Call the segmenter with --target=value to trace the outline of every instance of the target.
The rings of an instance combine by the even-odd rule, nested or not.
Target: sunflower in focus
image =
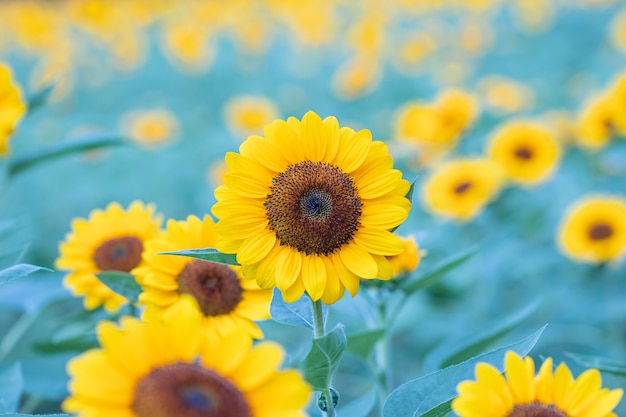
[[[565,255],[575,260],[592,263],[599,263],[613,261],[619,261],[626,253],[626,198],[614,196],[588,196],[573,204],[568,210],[561,223],[558,235],[558,243],[561,250]]]
[[[219,220],[217,224],[218,240],[216,248],[223,253],[236,253],[246,278],[255,279],[262,288],[278,287],[287,303],[295,301],[306,292],[313,300],[331,304],[341,298],[346,288],[353,297],[358,291],[359,279],[391,279],[392,267],[386,257],[402,253],[404,246],[400,238],[389,231],[405,221],[411,205],[406,196],[410,185],[394,167],[386,145],[382,142],[373,142],[369,130],[356,131],[339,125],[333,116],[323,120],[315,113],[307,112],[301,121],[291,116],[287,121],[277,120],[265,127],[264,137],[250,136],[240,147],[240,153],[228,153],[225,158],[230,171],[224,175],[224,184],[215,190],[216,202],[211,211]]]
[[[231,98],[226,104],[224,108],[224,118],[227,126],[233,135],[238,138],[244,139],[250,135],[262,133],[264,126],[268,124],[279,116],[279,112],[275,103],[266,97],[260,96],[241,95]]]
[[[263,333],[253,320],[264,320],[270,318],[269,307],[272,295],[272,291],[259,288],[256,282],[243,279],[240,268],[188,257],[163,255],[158,253],[195,248],[207,248],[215,246],[217,238],[214,223],[208,215],[202,220],[194,216],[189,216],[186,221],[168,220],[166,230],[157,237],[146,242],[142,265],[132,271],[144,290],[138,301],[148,306],[144,314],[160,316],[178,302],[183,294],[189,294],[195,299],[204,319],[204,323],[211,333],[224,334],[234,327],[241,327],[246,329],[252,337],[263,338]]]
[[[500,169],[494,162],[484,159],[460,159],[445,163],[434,170],[428,180],[422,186],[422,198],[426,209],[436,214],[463,222],[468,221],[478,215],[485,205],[495,197],[500,190],[502,183],[502,175]]]
[[[535,185],[543,181],[553,172],[557,165],[561,154],[560,146],[550,131],[539,125],[528,122],[509,122],[504,125],[494,134],[487,151],[490,159],[499,164],[505,174],[512,181],[527,186]]]
[[[23,100],[21,90],[18,85],[13,82],[11,69],[6,65],[0,63],[0,157],[5,156],[10,152],[9,140],[14,130],[26,111],[26,104]]]
[[[69,272],[65,278],[65,285],[77,296],[84,296],[84,304],[87,309],[94,309],[102,305],[110,312],[114,312],[129,301],[105,286],[95,275],[100,272],[112,270],[129,272],[140,264],[145,242],[158,234],[162,218],[155,215],[155,207],[135,201],[125,210],[117,203],[111,203],[103,210],[98,209],[91,212],[88,219],[77,218],[72,221],[72,231],[66,235],[65,240],[59,247],[60,254],[55,263],[56,268]]]
[[[244,417],[306,417],[305,408],[310,398],[310,389],[297,370],[277,370],[285,355],[278,344],[267,342],[252,346],[252,339],[245,331],[234,330],[223,337],[204,332],[200,318],[190,299],[165,314],[162,320],[143,323],[132,317],[123,317],[119,326],[109,322],[100,323],[96,328],[101,348],[88,351],[68,363],[70,396],[61,404],[64,410],[80,417],[97,416],[152,417],[190,416],[223,417],[231,416]]]
[[[587,369],[575,379],[566,365],[562,362],[554,371],[552,358],[546,358],[535,376],[535,362],[529,357],[521,358],[515,352],[507,351],[505,358],[505,375],[490,364],[480,363],[475,368],[476,381],[463,381],[457,386],[458,396],[452,403],[452,410],[460,417],[617,417],[612,411],[618,404],[623,394],[623,389],[610,390],[602,387],[601,373],[596,369]]]

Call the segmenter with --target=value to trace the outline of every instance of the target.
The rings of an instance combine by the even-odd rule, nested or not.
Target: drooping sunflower
[[[547,179],[557,166],[561,153],[561,149],[553,134],[547,129],[535,123],[518,121],[506,123],[497,130],[489,144],[487,152],[491,160],[498,163],[509,180],[525,186],[535,185]]]
[[[460,159],[447,162],[435,169],[423,184],[422,191],[422,199],[426,209],[438,215],[464,222],[468,221],[475,217],[489,201],[493,199],[500,190],[502,183],[502,174],[497,164],[486,159]]]
[[[591,195],[583,198],[569,207],[560,225],[558,235],[558,245],[562,252],[567,256],[575,260],[592,263],[600,263],[619,260],[626,255],[626,198],[616,196],[600,195]]]
[[[71,379],[69,386],[70,395],[62,404],[63,409],[80,417],[169,417],[173,416],[238,417],[307,417],[305,410],[311,390],[297,370],[277,370],[285,354],[277,344],[266,342],[252,347],[252,339],[244,330],[236,329],[222,337],[205,332],[192,300],[188,298],[171,310],[159,321],[141,322],[135,318],[123,317],[119,326],[109,322],[99,324],[96,331],[102,348],[90,350],[69,362],[68,369]]]
[[[243,279],[241,268],[187,257],[163,255],[158,253],[195,248],[204,248],[215,247],[217,239],[214,222],[206,215],[202,221],[194,216],[188,216],[186,221],[168,220],[167,230],[146,243],[143,255],[143,264],[131,271],[144,289],[138,300],[148,306],[145,315],[161,315],[177,303],[182,294],[190,294],[196,301],[209,331],[220,334],[226,334],[231,328],[240,326],[246,329],[254,338],[260,338],[264,335],[254,321],[270,319],[269,306],[272,295],[272,291],[262,289],[253,281]]]
[[[94,275],[102,271],[113,270],[129,272],[140,264],[145,241],[158,235],[162,217],[155,215],[155,206],[147,205],[135,200],[125,211],[119,203],[110,203],[105,210],[96,209],[91,212],[88,219],[77,218],[72,221],[72,231],[66,235],[65,240],[59,247],[60,255],[55,264],[57,268],[69,272],[65,279],[65,284],[76,296],[84,296],[84,304],[87,309],[93,309],[101,305],[113,313],[128,301],[111,290]]]
[[[315,113],[307,112],[301,121],[292,117],[286,121],[278,120],[265,127],[265,137],[251,136],[240,146],[240,153],[228,153],[225,158],[230,171],[224,177],[224,184],[215,190],[217,202],[211,210],[219,220],[217,224],[218,236],[217,249],[226,253],[235,253],[246,277],[257,281],[262,288],[279,287],[286,302],[294,302],[306,291],[311,298],[329,304],[336,302],[347,288],[353,297],[358,291],[359,278],[391,279],[391,267],[386,257],[403,252],[402,240],[389,231],[405,221],[411,205],[406,196],[410,186],[400,171],[393,169],[393,162],[384,143],[372,140],[369,130],[355,131],[346,127],[341,128],[333,116],[323,120]]]
[[[26,105],[22,97],[21,89],[14,82],[12,78],[12,73],[10,68],[0,62],[0,157],[7,155],[10,149],[9,144],[9,140],[14,130],[26,111]]]
[[[505,357],[505,377],[496,368],[486,363],[479,363],[475,369],[476,381],[463,381],[456,387],[459,395],[452,403],[452,409],[460,417],[617,417],[612,411],[620,401],[623,393],[621,389],[610,390],[601,387],[602,382],[600,372],[596,369],[589,369],[574,379],[568,367],[562,363],[554,371],[552,358],[545,359],[536,376],[534,363],[531,357],[522,358],[510,350]]]

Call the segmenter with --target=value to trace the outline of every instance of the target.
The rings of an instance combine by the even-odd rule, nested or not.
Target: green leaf
[[[48,100],[56,85],[56,83],[52,83],[44,87],[38,91],[32,94],[27,98],[28,106],[28,113],[29,115],[47,103]]]
[[[138,301],[138,297],[142,293],[143,289],[136,281],[133,275],[125,272],[117,271],[105,271],[96,274],[99,280],[116,293],[124,297],[134,303]]]
[[[405,197],[406,198],[410,201],[412,201],[412,198],[414,193],[415,185],[419,176],[416,176],[413,180],[410,185],[410,187]]]
[[[32,153],[14,160],[10,161],[8,169],[8,177],[14,176],[25,170],[44,162],[51,160],[70,154],[99,148],[122,145],[127,142],[114,134],[98,133],[90,133],[71,140],[67,140],[47,146],[37,150]]]
[[[0,365],[0,401],[7,411],[16,411],[18,407],[23,388],[23,379],[21,367],[19,362],[15,362],[13,363]]]
[[[478,247],[472,247],[447,259],[420,277],[407,280],[401,287],[407,294],[411,294],[434,283],[442,277],[448,272],[456,268],[474,256],[478,251]]]
[[[273,294],[270,306],[270,313],[273,320],[285,324],[313,329],[314,327],[312,308],[310,299],[305,296],[302,297],[293,303],[286,303],[282,297],[281,291],[274,287]],[[328,312],[328,307],[322,306],[324,320],[325,322]]]
[[[5,284],[9,282],[26,276],[32,273],[40,270],[44,270],[52,272],[50,269],[42,267],[32,265],[28,264],[18,264],[5,269],[0,271],[0,285]]]
[[[486,353],[459,364],[434,372],[401,385],[390,394],[383,406],[383,417],[429,417],[445,415],[446,406],[443,405],[457,396],[456,387],[461,381],[474,379],[475,366],[480,362],[485,362],[493,365],[502,372],[504,358],[507,351],[514,351],[524,357],[536,343],[547,325],[545,325],[530,336],[521,341]]]
[[[533,313],[537,309],[538,303],[533,303],[503,318],[489,323],[480,330],[472,329],[471,332],[457,334],[452,338],[428,354],[424,361],[424,367],[429,370],[444,368],[462,362],[483,352],[499,339],[507,334],[521,323]]]
[[[626,362],[611,359],[588,355],[580,355],[567,352],[566,355],[581,365],[588,368],[595,368],[602,372],[614,374],[619,376],[626,377]]]
[[[204,260],[219,263],[230,265],[239,265],[236,259],[236,254],[225,254],[220,252],[213,248],[207,248],[203,249],[195,249],[185,250],[170,252],[161,252],[158,254],[185,256]]]
[[[65,339],[55,342],[45,342],[37,343],[33,346],[36,351],[48,354],[52,353],[65,352],[69,351],[74,352],[82,352],[89,349],[98,347],[99,345],[97,338],[95,334],[87,335],[88,334]]]
[[[373,387],[363,395],[359,396],[358,398],[343,406],[339,406],[338,413],[342,415],[353,417],[367,417],[376,404],[378,398],[377,389],[376,387]]]
[[[385,336],[385,328],[377,328],[375,329],[371,329],[356,333],[351,334],[347,336],[347,351],[355,354],[363,358],[367,358],[379,340]]]
[[[309,352],[303,360],[302,365],[306,381],[317,391],[322,391],[329,388],[332,376],[337,367],[346,347],[347,342],[343,325],[339,324],[330,332],[322,337],[313,339],[311,348]]]

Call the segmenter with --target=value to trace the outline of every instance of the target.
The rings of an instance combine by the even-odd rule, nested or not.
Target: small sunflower
[[[121,119],[121,128],[129,137],[140,145],[150,149],[172,142],[177,135],[179,130],[179,123],[175,115],[170,111],[164,108],[156,108],[149,110],[133,110],[123,115]]]
[[[139,301],[148,306],[145,315],[161,314],[177,303],[182,294],[189,294],[196,300],[207,327],[213,332],[224,334],[234,327],[239,326],[246,328],[253,337],[260,338],[264,335],[253,320],[264,320],[270,318],[269,307],[272,295],[272,291],[259,288],[256,282],[243,279],[241,268],[187,257],[162,255],[158,252],[176,251],[193,248],[214,247],[217,239],[214,222],[206,215],[202,221],[194,216],[189,216],[186,221],[168,220],[167,230],[159,236],[146,242],[143,258],[143,265],[131,271],[145,291],[139,296]]]
[[[611,139],[615,132],[615,116],[617,108],[617,104],[614,98],[610,95],[601,95],[589,101],[578,117],[579,128],[577,141],[580,146],[590,149],[598,149],[607,145]]]
[[[476,381],[463,381],[456,387],[459,395],[452,403],[452,409],[460,417],[617,417],[612,411],[618,404],[624,392],[620,389],[610,390],[601,387],[602,382],[600,372],[596,369],[589,369],[574,379],[568,367],[562,363],[554,371],[552,358],[545,359],[536,376],[534,363],[531,357],[522,358],[510,350],[505,357],[505,377],[496,368],[486,363],[479,363],[475,369]]]
[[[128,272],[140,264],[145,241],[158,235],[162,217],[154,215],[155,207],[135,201],[125,210],[117,203],[110,203],[105,210],[93,210],[88,219],[77,218],[72,221],[72,232],[68,233],[59,248],[60,255],[55,264],[58,269],[69,271],[64,284],[69,287],[76,296],[85,296],[84,303],[87,309],[93,309],[101,305],[113,313],[128,301],[111,290],[94,275],[102,271],[113,270]]]
[[[436,214],[464,222],[470,220],[476,216],[488,202],[494,198],[500,190],[502,182],[502,175],[500,169],[494,162],[484,159],[460,159],[445,163],[434,170],[428,180],[422,186],[422,199],[426,208]]]
[[[5,156],[9,153],[10,149],[9,144],[9,140],[14,130],[26,111],[26,104],[23,100],[21,90],[14,82],[12,78],[12,73],[10,68],[0,62],[0,157]]]
[[[619,261],[626,253],[626,198],[614,196],[588,196],[573,204],[568,210],[560,226],[558,236],[558,244],[563,253],[572,259],[591,263],[599,263],[611,261]]]
[[[401,237],[404,244],[404,250],[400,254],[388,257],[392,267],[392,273],[394,277],[399,275],[413,272],[419,265],[422,257],[426,255],[426,250],[420,250],[418,244],[413,236],[409,236],[407,237]]]
[[[228,153],[225,158],[230,171],[224,177],[224,185],[217,188],[215,194],[217,202],[211,211],[219,220],[217,249],[226,253],[235,253],[246,277],[257,281],[262,288],[279,287],[287,303],[295,301],[306,291],[311,298],[330,304],[341,298],[346,288],[354,296],[358,291],[359,279],[391,279],[391,267],[386,257],[402,253],[403,241],[389,231],[405,221],[411,205],[406,196],[410,186],[400,171],[393,169],[393,161],[384,142],[373,142],[369,130],[355,131],[346,127],[340,128],[334,116],[322,120],[316,113],[308,112],[301,121],[292,117],[286,121],[278,120],[265,127],[265,137],[251,136],[240,147],[240,153]]]
[[[232,98],[227,102],[224,108],[224,118],[227,126],[235,137],[243,139],[250,135],[262,133],[264,126],[268,124],[279,116],[279,111],[275,103],[268,98],[262,96],[240,95]]]
[[[553,172],[557,165],[561,154],[561,148],[551,132],[545,128],[537,124],[529,122],[509,122],[499,128],[493,137],[488,148],[488,152],[490,159],[499,164],[506,176],[512,181],[527,186],[535,185],[543,181]]]
[[[193,300],[187,299],[165,315],[162,320],[143,323],[134,318],[123,317],[119,326],[109,322],[99,324],[96,331],[102,348],[90,350],[68,362],[70,396],[62,403],[63,410],[78,416],[143,417],[198,416],[213,417],[307,417],[305,409],[310,397],[310,389],[297,370],[277,370],[284,356],[281,347],[268,341],[252,347],[252,339],[245,331],[235,330],[221,337],[204,332],[197,310],[191,304]]]

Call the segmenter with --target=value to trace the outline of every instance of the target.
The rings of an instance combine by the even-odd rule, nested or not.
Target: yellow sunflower
[[[620,389],[611,390],[601,387],[602,382],[600,372],[596,369],[589,369],[574,379],[568,367],[562,363],[554,371],[552,358],[545,359],[536,376],[534,363],[531,357],[522,358],[510,350],[505,357],[505,377],[496,368],[486,363],[479,363],[475,369],[476,381],[463,381],[456,387],[459,395],[452,403],[452,409],[460,417],[617,417],[612,411],[618,404],[624,391]]]
[[[0,62],[0,157],[7,155],[9,152],[9,140],[14,130],[26,111],[26,104],[22,98],[22,94],[20,88],[14,82],[12,78],[12,73],[10,68]]]
[[[254,281],[244,280],[239,267],[230,267],[226,265],[187,257],[164,255],[158,253],[186,249],[215,247],[217,237],[214,223],[208,215],[202,221],[194,216],[189,216],[186,221],[168,220],[167,230],[158,237],[150,240],[146,243],[143,255],[143,265],[131,271],[145,291],[139,297],[140,302],[147,305],[146,315],[160,315],[176,304],[182,294],[189,294],[194,297],[201,312],[206,326],[213,332],[224,334],[234,327],[244,327],[254,338],[260,338],[264,335],[253,320],[264,320],[270,318],[269,307],[272,295],[272,291],[260,289]]]
[[[506,176],[512,181],[527,186],[535,185],[547,179],[557,166],[561,153],[561,148],[554,136],[550,131],[540,125],[529,122],[509,122],[500,127],[494,135],[487,150],[490,159],[499,164]]]
[[[580,146],[590,149],[598,149],[606,146],[611,139],[615,132],[615,117],[617,104],[613,97],[609,95],[602,95],[589,101],[578,117],[579,128],[578,129],[579,136],[577,141]]]
[[[278,117],[279,117],[279,111],[275,103],[269,99],[263,96],[242,95],[231,98],[225,105],[223,115],[227,126],[233,135],[241,140],[250,135],[263,133],[263,127]]]
[[[404,244],[404,249],[400,254],[388,257],[392,267],[392,273],[394,277],[406,273],[410,273],[416,269],[419,265],[422,257],[426,256],[426,251],[420,249],[413,235],[406,237],[401,237]]]
[[[563,253],[572,259],[591,263],[599,263],[611,261],[619,261],[626,253],[626,198],[614,196],[599,196],[588,196],[574,203],[568,210],[560,226],[558,236],[558,244]]]
[[[65,285],[70,288],[74,295],[85,297],[84,304],[87,309],[93,309],[101,305],[113,313],[128,301],[111,290],[94,275],[102,271],[113,270],[129,272],[141,263],[141,257],[145,241],[158,235],[162,217],[154,215],[155,207],[135,201],[125,210],[117,203],[110,203],[105,210],[93,210],[88,219],[77,218],[72,221],[72,232],[68,233],[59,248],[60,255],[55,264],[58,269],[69,271],[65,279]]]
[[[353,297],[358,292],[359,278],[390,279],[393,272],[386,257],[402,253],[403,241],[389,231],[405,221],[411,205],[406,196],[410,186],[400,171],[393,169],[393,161],[384,142],[373,142],[369,130],[355,131],[346,127],[340,128],[334,116],[322,120],[316,113],[308,112],[301,121],[292,117],[286,121],[278,120],[265,127],[265,137],[251,136],[240,146],[240,153],[228,153],[225,158],[230,171],[224,177],[224,184],[215,190],[217,202],[211,211],[219,220],[217,249],[226,253],[235,253],[246,277],[257,281],[262,288],[279,287],[286,302],[294,302],[306,291],[311,298],[330,304],[341,298],[346,288]]]
[[[152,149],[172,142],[178,134],[180,128],[178,120],[172,112],[164,108],[157,108],[149,110],[134,110],[126,113],[120,118],[121,130],[140,145],[148,149]]]
[[[489,201],[493,199],[500,190],[502,183],[502,175],[500,169],[494,162],[484,159],[460,159],[445,163],[434,170],[428,180],[422,186],[422,198],[426,209],[436,214],[463,222],[468,221],[475,217]]]
[[[123,317],[119,326],[109,322],[98,324],[97,331],[102,348],[89,350],[68,363],[70,396],[62,403],[63,410],[81,417],[169,417],[173,416],[240,417],[307,417],[305,409],[310,397],[310,389],[297,370],[277,370],[284,356],[281,347],[268,341],[252,347],[252,339],[245,331],[234,330],[221,338],[204,331],[196,310],[189,299],[165,315],[163,320],[143,323],[134,318]]]

